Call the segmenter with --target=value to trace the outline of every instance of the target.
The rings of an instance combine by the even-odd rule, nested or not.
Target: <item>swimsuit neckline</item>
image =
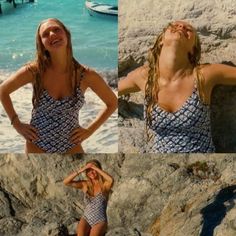
[[[158,103],[153,106],[157,108],[160,110],[160,111],[169,115],[174,115],[179,113],[189,102],[197,91],[196,87],[194,85],[194,88],[191,95],[189,96],[188,97],[184,102],[176,111],[172,112],[167,111],[167,110],[160,106],[159,105]]]
[[[102,192],[102,191],[99,192],[95,195],[93,196],[89,195],[87,192],[84,194],[90,198],[94,198],[101,194],[101,195],[105,197]]]
[[[72,99],[73,97],[73,95],[68,95],[61,98],[57,99],[50,95],[50,94],[47,89],[43,88],[43,93],[45,93],[47,97],[51,98],[50,99],[55,101],[56,102],[60,102],[65,100]],[[79,90],[81,95],[84,99],[84,95],[80,87],[77,87],[76,89],[77,93]]]

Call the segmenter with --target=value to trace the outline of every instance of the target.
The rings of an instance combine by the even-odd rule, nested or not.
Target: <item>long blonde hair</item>
[[[43,75],[47,69],[51,64],[51,59],[50,54],[45,48],[42,42],[40,34],[40,29],[42,25],[48,21],[53,21],[59,25],[65,31],[67,38],[67,71],[69,71],[69,77],[71,80],[71,86],[73,93],[73,95],[76,95],[76,89],[78,85],[77,82],[77,69],[80,68],[82,72],[85,69],[79,63],[73,56],[72,45],[71,40],[71,36],[70,32],[64,24],[59,20],[55,18],[48,18],[50,19],[43,20],[39,25],[36,32],[36,57],[34,61],[26,65],[28,70],[32,73],[35,80],[33,84],[33,95],[32,102],[34,107],[36,106],[39,100],[39,98],[43,90],[42,79],[41,79]]]
[[[88,177],[87,180],[88,185],[87,192],[89,195],[93,195],[94,193],[94,187],[91,180]],[[93,164],[98,168],[102,170],[102,168],[101,164],[98,160],[94,159],[90,160],[85,164],[91,163]],[[99,174],[98,173],[98,178],[99,184],[101,188],[102,193],[104,190],[104,178]]]
[[[147,127],[151,124],[152,117],[151,119],[151,113],[154,105],[158,103],[159,80],[160,76],[159,69],[159,59],[162,47],[161,43],[165,32],[170,25],[171,23],[166,27],[164,28],[162,32],[158,35],[154,44],[152,48],[149,49],[148,58],[148,60],[147,58],[149,70],[148,71],[148,79],[145,87],[146,119],[146,131]],[[199,35],[195,34],[195,43],[193,49],[193,53],[188,53],[188,58],[193,67],[194,68],[198,66],[199,64],[200,59],[201,55],[201,47]],[[150,139],[150,135],[147,131],[148,136],[148,139]]]

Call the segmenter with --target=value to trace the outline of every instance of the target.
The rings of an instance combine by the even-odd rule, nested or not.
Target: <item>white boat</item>
[[[107,16],[105,15],[117,17],[118,15],[118,6],[114,5],[99,3],[94,2],[90,1],[86,1],[85,4],[85,5],[89,12],[89,14],[93,16],[100,15]]]

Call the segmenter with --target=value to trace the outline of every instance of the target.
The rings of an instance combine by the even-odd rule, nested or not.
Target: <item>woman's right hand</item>
[[[23,136],[26,140],[30,142],[35,141],[38,139],[37,130],[31,125],[23,123],[18,120],[19,121],[14,122],[13,126],[19,134]]]
[[[90,169],[93,164],[91,163],[87,163],[87,164],[80,169],[79,169],[77,173],[81,173],[87,170],[88,169]]]

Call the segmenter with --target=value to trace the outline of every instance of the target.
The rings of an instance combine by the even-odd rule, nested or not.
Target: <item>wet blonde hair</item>
[[[49,21],[52,21],[56,23],[65,31],[67,39],[67,70],[69,73],[69,77],[71,80],[71,86],[73,93],[73,95],[76,95],[76,89],[78,85],[77,82],[77,71],[78,67],[82,72],[84,70],[84,66],[83,68],[79,63],[73,56],[72,45],[71,40],[71,36],[70,32],[64,24],[59,20],[55,18],[48,18],[50,19],[43,20],[39,25],[36,32],[36,57],[34,61],[30,63],[27,64],[27,68],[33,75],[35,79],[33,85],[33,95],[32,102],[34,107],[36,106],[39,100],[40,94],[41,96],[43,89],[42,80],[41,78],[49,66],[50,68],[51,62],[50,53],[46,50],[42,42],[40,34],[40,29],[43,24]]]
[[[88,185],[87,192],[89,195],[93,195],[94,193],[94,188],[91,180],[89,180],[91,179],[87,177],[87,181]],[[98,168],[102,170],[102,168],[101,164],[98,160],[94,159],[91,160],[86,163],[87,164],[91,163],[93,164]],[[104,190],[104,182],[105,182],[103,177],[98,173],[98,179],[101,189],[102,193]]]
[[[157,37],[155,42],[152,48],[149,49],[148,57],[147,62],[148,60],[148,79],[145,88],[145,92],[146,114],[146,129],[151,123],[152,118],[151,115],[152,110],[154,105],[158,103],[159,80],[160,76],[159,71],[159,59],[162,47],[162,44],[161,44],[164,34],[169,26],[173,23],[169,23]],[[188,57],[190,62],[194,69],[198,67],[201,55],[201,47],[199,35],[195,34],[195,43],[193,47],[193,53],[188,52]],[[150,135],[148,132],[148,139],[150,139]],[[198,69],[197,72],[199,73]]]

